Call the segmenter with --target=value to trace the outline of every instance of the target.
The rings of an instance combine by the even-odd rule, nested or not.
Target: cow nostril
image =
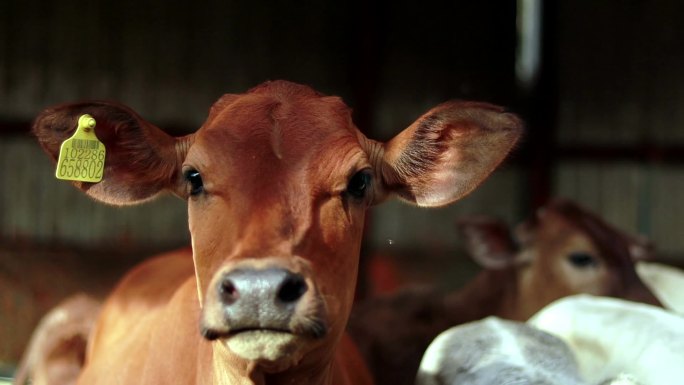
[[[233,281],[229,279],[226,279],[221,282],[218,289],[219,293],[221,299],[224,304],[231,304],[237,300],[238,296],[238,292]]]
[[[282,302],[287,303],[291,303],[297,301],[306,292],[308,288],[306,283],[302,277],[298,275],[293,275],[287,277],[282,284],[279,289],[277,295],[277,299]]]

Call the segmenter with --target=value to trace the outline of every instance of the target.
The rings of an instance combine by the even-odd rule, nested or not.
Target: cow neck
[[[444,304],[448,318],[451,324],[455,325],[480,319],[490,315],[505,317],[509,316],[514,306],[514,300],[517,294],[517,275],[515,269],[509,267],[501,269],[486,269],[481,272],[461,289],[450,294],[445,297]]]

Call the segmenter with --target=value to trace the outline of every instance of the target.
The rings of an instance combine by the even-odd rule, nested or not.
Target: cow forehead
[[[586,237],[596,249],[608,264],[625,267],[632,265],[627,238],[618,230],[604,221],[596,215],[587,211],[570,201],[562,200],[557,200],[545,208],[546,212],[536,225],[543,227],[554,227],[559,234],[566,236],[570,232]]]
[[[226,162],[238,168],[252,168],[259,163],[267,164],[266,171],[276,166],[292,169],[317,160],[315,156],[321,156],[322,152],[335,154],[350,150],[349,146],[358,146],[357,131],[351,120],[350,109],[337,97],[324,97],[314,93],[296,92],[289,88],[285,91],[280,87],[267,92],[251,93],[238,96],[230,103],[215,109],[205,125],[198,131],[195,143],[208,161]]]
[[[322,96],[308,87],[282,81],[266,83],[245,94],[233,96],[228,103],[219,100],[212,108],[205,130],[210,132],[223,131],[238,139],[249,140],[255,137],[271,137],[280,132],[286,140],[289,136],[293,145],[309,138],[313,141],[320,140],[322,136],[335,132],[354,132],[350,110],[339,97]]]

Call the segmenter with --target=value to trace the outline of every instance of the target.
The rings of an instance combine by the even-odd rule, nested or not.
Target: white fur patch
[[[225,345],[234,353],[242,358],[247,360],[260,362],[268,366],[273,366],[277,367],[295,365],[301,358],[302,354],[301,349],[304,343],[303,338],[289,333],[269,331],[265,330],[256,330],[254,331],[242,332],[225,340]]]

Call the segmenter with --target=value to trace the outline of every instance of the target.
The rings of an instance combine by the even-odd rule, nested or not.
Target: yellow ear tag
[[[90,182],[94,183],[101,181],[103,175],[106,150],[104,144],[98,140],[94,130],[96,123],[95,119],[87,113],[79,117],[77,128],[73,136],[64,141],[61,146],[57,164],[56,175],[56,179]]]

